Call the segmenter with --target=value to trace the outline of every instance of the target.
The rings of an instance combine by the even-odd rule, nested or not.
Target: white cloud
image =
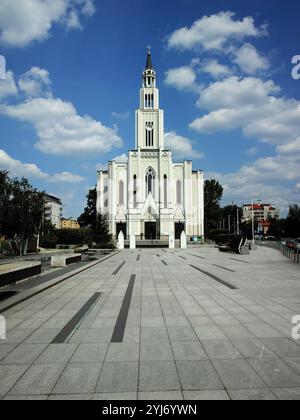
[[[21,76],[18,82],[19,89],[27,95],[32,97],[45,96],[51,96],[50,88],[51,84],[48,71],[44,69],[37,67],[32,67],[31,69]]]
[[[203,154],[193,149],[192,142],[187,138],[179,135],[174,131],[169,131],[171,132],[166,132],[164,138],[165,148],[169,148],[173,153],[176,158],[203,158]]]
[[[62,173],[57,174],[53,175],[50,179],[50,182],[59,183],[77,183],[82,182],[86,179],[85,178],[79,175],[73,174],[68,172],[64,172]]]
[[[300,155],[300,136],[298,136],[295,140],[283,145],[277,147],[277,151],[282,154],[290,154],[299,153]]]
[[[247,154],[250,156],[254,156],[258,154],[259,153],[259,149],[256,147],[251,147],[253,148],[249,148],[247,151]]]
[[[12,157],[7,154],[4,150],[0,149],[0,168],[8,171],[14,176],[18,176],[23,177],[21,176],[32,178],[42,179],[46,179],[49,175],[41,170],[37,165],[30,163],[22,163],[21,161],[13,159]]]
[[[117,112],[112,112],[111,115],[113,118],[120,120],[127,121],[130,116],[130,112],[119,113]]]
[[[170,48],[187,49],[192,49],[195,47],[200,46],[206,50],[222,50],[226,45],[228,41],[242,40],[248,37],[256,37],[266,35],[266,26],[262,26],[259,28],[255,26],[253,18],[249,16],[241,20],[235,19],[235,14],[230,12],[220,12],[220,13],[208,16],[204,16],[200,19],[194,22],[190,28],[184,27],[177,30],[168,37],[168,45]]]
[[[128,155],[124,153],[124,154],[118,156],[112,159],[114,161],[117,163],[127,163],[128,161]]]
[[[0,113],[23,122],[31,123],[34,127],[37,133],[39,140],[35,147],[45,153],[53,155],[66,155],[104,153],[108,152],[115,147],[121,147],[123,144],[122,139],[118,136],[116,128],[110,128],[105,126],[100,122],[95,120],[88,116],[80,116],[73,105],[58,98],[54,98],[50,97],[46,98],[38,97],[40,98],[30,98],[23,102],[16,105],[0,105]],[[36,85],[31,85],[29,89],[36,90]]]
[[[300,102],[296,100],[287,98],[279,97],[280,89],[272,80],[264,81],[258,78],[249,77],[245,78],[232,77],[219,82],[213,83],[203,90],[197,103],[199,107],[211,111],[190,123],[191,128],[202,133],[211,133],[223,130],[227,130],[242,129],[245,135],[276,145],[286,144],[294,140],[296,135],[300,132]]]
[[[171,69],[166,72],[166,76],[165,81],[166,85],[175,87],[180,90],[189,89],[195,87],[196,78],[196,74],[193,70],[193,69],[188,66],[183,66],[185,67],[182,67]]]
[[[68,29],[81,28],[80,21],[82,17],[89,17],[93,15],[95,11],[94,0],[28,0],[24,1],[16,0],[1,0],[0,7],[0,42],[11,47],[23,47],[28,45],[35,41],[41,42],[49,37],[54,24],[59,24],[64,26]]]
[[[252,44],[246,43],[239,49],[235,51],[234,56],[234,60],[233,58],[234,63],[238,64],[242,71],[247,74],[253,75],[260,71],[267,70],[270,66],[269,62],[268,62],[267,58],[260,54]]]
[[[6,79],[4,80],[0,80],[0,99],[3,99],[9,96],[13,96],[17,95],[18,92],[17,87],[15,82],[13,73],[10,71],[9,70],[6,74]]]
[[[56,174],[52,176],[45,172],[40,169],[36,164],[30,163],[24,163],[11,157],[4,150],[0,149],[0,168],[6,170],[10,172],[12,176],[32,178],[33,179],[39,179],[47,182],[58,183],[78,183],[83,181],[86,179],[78,175],[67,172]]]
[[[227,66],[219,63],[217,59],[212,59],[204,62],[200,64],[201,66],[201,70],[211,75],[214,79],[218,79],[222,77],[231,75],[232,74],[232,70]]]

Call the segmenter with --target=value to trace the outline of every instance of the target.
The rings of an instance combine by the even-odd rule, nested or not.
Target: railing
[[[281,252],[292,261],[299,264],[300,262],[300,250],[298,249],[290,249],[285,246],[281,245]]]

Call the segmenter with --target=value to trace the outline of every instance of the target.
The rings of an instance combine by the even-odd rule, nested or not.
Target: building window
[[[154,143],[154,131],[153,122],[148,122],[147,121],[145,130],[146,142],[146,147],[153,147]]]
[[[167,175],[164,175],[164,207],[165,209],[168,208],[168,180]]]
[[[152,168],[151,168],[147,171],[145,179],[145,183],[146,199],[150,192],[153,196],[155,196],[155,174]]]
[[[177,202],[178,206],[180,204],[182,204],[182,184],[180,180],[178,180],[176,186]]]
[[[119,183],[119,205],[122,206],[124,205],[124,183],[125,182],[121,181]]]
[[[133,203],[135,209],[137,206],[137,177],[138,176],[134,175],[133,180]]]

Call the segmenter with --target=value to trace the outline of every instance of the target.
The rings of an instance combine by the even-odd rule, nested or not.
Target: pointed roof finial
[[[150,69],[151,71],[153,68],[151,57],[151,47],[149,46],[147,46],[147,55],[146,70]]]

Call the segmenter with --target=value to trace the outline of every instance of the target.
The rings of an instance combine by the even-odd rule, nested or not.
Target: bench
[[[9,285],[25,279],[31,277],[41,274],[41,262],[33,261],[23,261],[19,262],[16,262],[5,264],[0,265],[0,287],[7,286]]]
[[[80,254],[66,254],[64,255],[56,255],[51,257],[51,266],[54,267],[65,267],[76,262],[80,262],[82,258],[82,255]]]
[[[228,252],[237,254],[248,255],[249,253],[249,248],[246,244],[247,239],[240,236],[237,236],[233,238],[232,239],[228,245],[224,246],[219,246],[218,248],[220,252]]]

